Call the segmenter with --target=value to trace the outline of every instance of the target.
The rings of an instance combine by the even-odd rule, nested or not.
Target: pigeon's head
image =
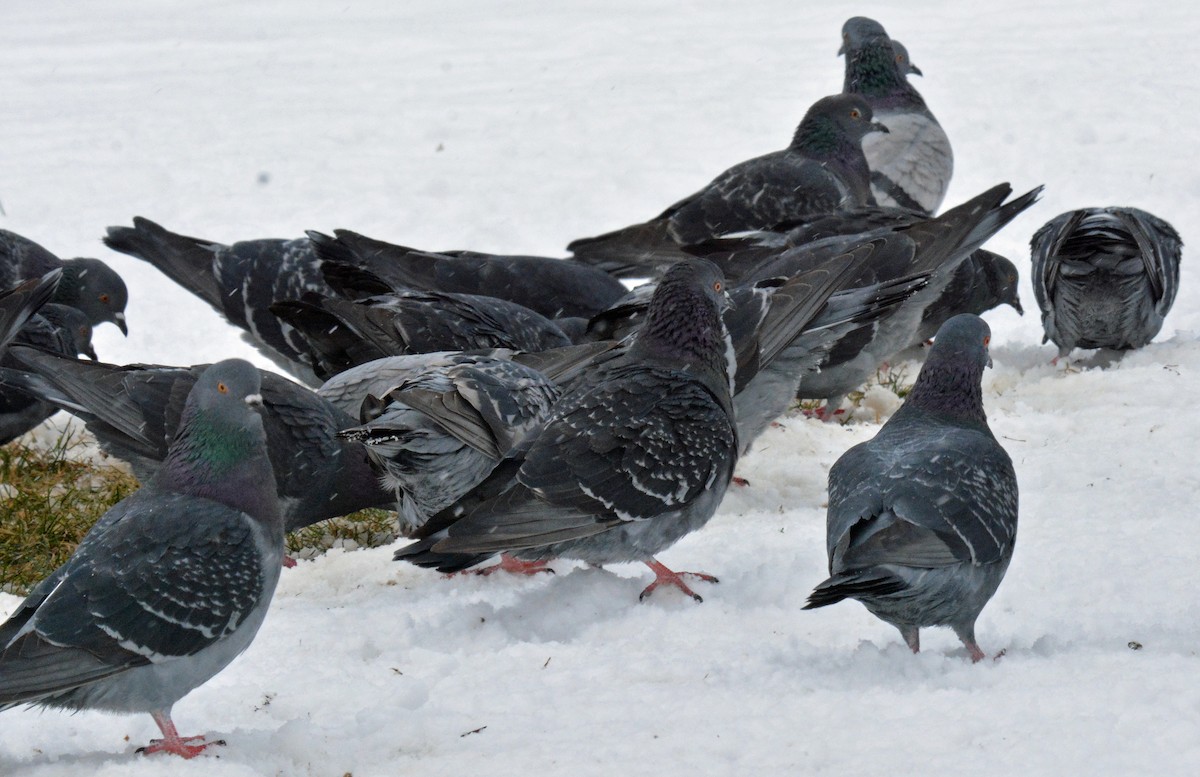
[[[64,261],[64,277],[55,300],[82,310],[93,325],[103,322],[114,323],[126,336],[128,333],[124,313],[128,300],[128,293],[125,283],[115,271],[102,261],[94,258],[78,258]]]
[[[922,72],[912,61],[905,46],[901,42],[894,40],[889,41],[893,51],[893,57],[898,71],[903,75],[916,74],[914,75],[923,76]]]
[[[838,51],[838,55],[845,55],[852,52],[869,39],[879,36],[887,37],[887,33],[880,23],[867,17],[859,17],[849,18],[844,24],[842,30],[842,44]]]
[[[48,303],[40,309],[39,314],[52,324],[59,333],[67,350],[73,355],[87,355],[93,362],[99,359],[92,346],[93,327],[83,311],[67,305]]]
[[[793,142],[793,147],[804,151],[817,158],[844,153],[845,149],[860,149],[862,138],[872,132],[889,132],[888,127],[873,120],[873,110],[861,95],[842,93],[821,98],[811,106],[797,129]]]
[[[249,363],[240,359],[230,359],[212,364],[202,372],[192,389],[187,401],[188,407],[185,411],[200,432],[200,437],[223,456],[243,449],[248,456],[252,448],[263,440],[263,423],[258,411],[262,404],[260,371]]]
[[[973,314],[959,314],[949,319],[939,328],[928,356],[927,365],[932,361],[944,366],[959,365],[969,372],[977,371],[980,375],[984,367],[992,364],[989,351],[990,339],[990,327],[982,318]]]
[[[984,265],[985,277],[985,284],[989,297],[993,304],[1010,304],[1019,314],[1023,315],[1023,309],[1020,302],[1018,291],[1019,274],[1015,265],[1005,257],[997,255],[992,255],[992,260]]]
[[[678,262],[670,267],[660,279],[647,308],[645,320],[633,347],[645,358],[681,364],[703,364],[723,374],[732,375],[727,363],[731,350],[721,313],[730,306],[723,274],[716,265],[705,259],[694,258]]]

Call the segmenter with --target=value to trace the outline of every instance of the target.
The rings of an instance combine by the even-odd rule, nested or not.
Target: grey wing
[[[39,278],[35,278],[20,284],[9,290],[0,290],[0,353],[38,308],[47,302],[53,294],[62,275],[61,270],[52,270]]]
[[[1164,317],[1173,304],[1179,286],[1180,259],[1182,244],[1180,236],[1170,224],[1144,211],[1132,208],[1113,209],[1114,215],[1122,222],[1136,241],[1154,297],[1154,308],[1160,317]]]
[[[1032,266],[1031,279],[1036,301],[1045,315],[1052,310],[1052,302],[1056,289],[1059,276],[1059,263],[1057,256],[1064,242],[1076,229],[1087,212],[1080,210],[1063,213],[1045,224],[1031,238],[1031,254]]]
[[[670,232],[683,245],[696,243],[724,234],[774,226],[807,214],[832,211],[848,206],[849,190],[820,165],[783,151],[746,161],[725,172],[700,193],[689,200],[670,216]]]
[[[901,113],[878,118],[888,127],[889,133],[871,133],[864,137],[862,146],[871,171],[871,185],[877,201],[881,206],[893,206],[918,210],[927,214],[936,213],[943,199],[953,172],[953,156],[948,137],[935,119],[922,113]]]

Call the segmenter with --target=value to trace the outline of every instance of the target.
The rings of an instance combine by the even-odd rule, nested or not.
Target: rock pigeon
[[[187,396],[208,366],[174,367],[143,365],[119,366],[79,361],[13,345],[11,356],[33,375],[5,375],[7,381],[21,380],[25,390],[82,419],[106,452],[130,464],[140,482],[151,482],[166,459],[184,413]],[[262,406],[260,412],[268,443],[268,454],[275,473],[273,480],[288,532],[325,519],[344,515],[369,507],[392,507],[392,490],[381,485],[361,444],[337,438],[338,431],[358,423],[357,410],[353,416],[342,412],[310,390],[272,372],[260,371]]]
[[[846,59],[843,93],[860,95],[869,103],[877,121],[888,128],[888,133],[873,134],[863,138],[863,149],[871,174],[871,189],[878,204],[899,206],[931,215],[937,211],[943,200],[953,172],[953,156],[948,137],[917,90],[907,81],[907,74],[915,72],[905,50],[889,38],[880,23],[865,17],[853,17],[843,24],[843,45],[839,51]]]
[[[274,239],[247,240],[228,245],[173,233],[145,218],[135,216],[132,227],[109,226],[104,242],[112,249],[141,259],[153,265],[177,283],[207,303],[230,323],[244,331],[243,339],[287,372],[315,388],[321,383],[307,362],[305,345],[292,330],[269,311],[271,303],[301,298],[306,291],[333,296],[335,291],[325,282],[314,248],[306,238],[290,240]]]
[[[732,350],[719,315],[726,301],[719,269],[704,260],[690,260],[673,265],[659,282],[642,327],[627,352],[592,371],[557,402],[512,473],[505,473],[496,496],[464,501],[425,524],[418,536],[423,539],[398,551],[395,557],[448,571],[465,568],[505,550],[528,562],[555,557],[580,559],[596,565],[640,560],[654,571],[657,579],[641,593],[644,598],[660,585],[671,585],[699,600],[679,574],[659,563],[653,556],[707,523],[721,502],[738,457],[738,445],[731,398]]]
[[[417,290],[491,296],[521,305],[550,319],[592,316],[609,307],[626,292],[624,285],[603,271],[567,260],[532,256],[505,256],[466,251],[430,252],[383,242],[346,230],[335,230],[335,237],[312,231],[307,233],[321,259],[370,271],[389,285],[388,291]]]
[[[13,339],[13,346],[30,346],[74,360],[76,356],[85,355],[94,360],[97,358],[91,344],[92,328],[85,313],[77,308],[48,301],[28,319]],[[14,440],[40,425],[59,410],[54,404],[42,400],[18,386],[0,378],[0,445]],[[15,363],[12,356],[0,356],[0,367],[11,368]]]
[[[52,270],[41,277],[25,281],[5,290],[0,291],[0,356],[4,353],[6,347],[32,316],[51,299],[62,276],[62,270]]]
[[[1040,228],[1031,240],[1033,287],[1042,317],[1046,340],[1052,341],[1060,348],[1055,362],[1077,348],[1135,349],[1148,344],[1159,331],[1174,301],[1179,284],[1181,240],[1173,226],[1151,214],[1133,207],[1085,208],[1063,213]]]
[[[561,393],[556,383],[536,370],[501,356],[457,353],[433,353],[388,358],[358,366],[333,377],[318,392],[344,410],[362,418],[361,424],[343,430],[340,436],[364,444],[385,484],[395,491],[401,533],[410,537],[430,516],[448,507],[485,480],[502,460],[521,447],[532,429],[536,427]]]
[[[826,606],[850,597],[861,601],[874,615],[897,627],[913,653],[919,651],[919,628],[950,625],[976,662],[984,656],[975,639],[974,622],[999,585],[1012,557],[1018,518],[1018,486],[1012,462],[989,428],[982,401],[981,378],[987,364],[990,329],[979,317],[965,313],[949,320],[939,331],[910,395],[874,438],[849,449],[830,469],[827,532],[830,577],[814,589],[804,609]]]
[[[162,468],[144,487],[109,510],[83,539],[73,556],[35,589],[0,630],[0,710],[22,704],[77,710],[150,713],[164,736],[142,749],[144,753],[167,752],[191,758],[216,742],[178,734],[170,714],[172,704],[219,672],[250,644],[264,618],[279,577],[283,552],[283,528],[261,419],[251,405],[259,403],[259,371],[239,359],[215,364],[201,375],[191,391],[179,430]]]
[[[1018,287],[1019,273],[1015,265],[1005,257],[983,249],[978,249],[968,256],[955,273],[939,298],[925,309],[920,326],[910,342],[910,347],[924,343],[933,337],[943,323],[955,315],[962,313],[981,314],[1005,303],[1022,315],[1024,311],[1019,300]]]
[[[60,259],[38,244],[18,234],[0,229],[0,289],[10,288],[22,281],[41,277],[53,270],[62,270],[62,276],[51,301],[76,308],[83,312],[92,326],[107,322],[115,324],[124,334],[128,334],[125,311],[128,300],[128,291],[121,277],[101,260],[93,258]]]
[[[506,300],[478,295],[406,290],[351,300],[308,294],[302,300],[274,303],[270,311],[292,326],[308,346],[314,371],[325,380],[356,364],[390,356],[441,351],[501,348],[536,351],[571,345],[571,341],[559,326],[532,310]]]
[[[927,308],[940,300],[963,262],[991,236],[1037,200],[1041,186],[1005,203],[1012,187],[1002,183],[939,216],[872,230],[863,234],[832,237],[778,252],[774,259],[758,260],[753,277],[791,276],[825,264],[832,258],[846,253],[869,254],[871,259],[858,265],[861,273],[847,280],[847,286],[864,286],[916,275],[930,275],[927,284],[868,327],[860,328],[840,339],[820,365],[820,370],[804,375],[798,390],[800,398],[827,399],[827,408],[835,408],[844,394],[860,386],[879,366],[915,341]]]
[[[812,105],[799,125],[788,148],[743,162],[722,173],[702,190],[674,204],[655,219],[600,236],[576,240],[568,246],[577,261],[596,266],[619,277],[643,277],[657,274],[658,265],[681,257],[679,247],[698,243],[724,234],[771,227],[809,215],[874,204],[869,187],[869,172],[862,148],[863,137],[887,129],[873,119],[871,108],[862,97],[844,94],[822,98]]]

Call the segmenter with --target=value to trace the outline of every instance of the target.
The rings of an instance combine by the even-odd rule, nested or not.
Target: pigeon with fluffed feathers
[[[92,709],[126,713],[149,712],[163,734],[143,749],[144,753],[165,752],[191,758],[216,743],[203,737],[180,737],[170,716],[173,704],[223,669],[250,644],[264,618],[279,577],[283,552],[283,527],[261,418],[252,406],[260,402],[259,371],[244,361],[230,360],[213,365],[196,380],[166,462],[147,484],[104,514],[65,564],[37,586],[0,630],[0,709],[23,704],[72,710]]]
[[[145,365],[120,366],[79,361],[13,345],[12,356],[27,372],[4,376],[28,392],[82,419],[104,451],[128,463],[141,483],[151,482],[166,460],[184,414],[188,395],[208,365],[180,367]],[[391,490],[381,485],[361,445],[337,437],[339,431],[358,423],[357,413],[348,415],[310,390],[270,371],[260,371],[262,402],[261,411],[278,498],[287,531],[370,507],[391,507],[394,499]]]
[[[42,277],[51,271],[60,270],[62,274],[50,301],[75,308],[83,312],[92,327],[104,322],[114,323],[124,334],[128,334],[125,312],[128,301],[128,290],[122,278],[110,267],[99,259],[91,258],[62,259],[35,242],[11,231],[0,229],[0,289],[12,288],[20,282]]]
[[[975,662],[984,657],[973,632],[977,617],[998,588],[1011,559],[1017,531],[1018,485],[1011,459],[988,427],[981,389],[983,371],[990,363],[988,325],[975,315],[963,314],[948,320],[939,331],[909,396],[873,439],[850,448],[830,469],[827,532],[830,577],[814,589],[804,609],[822,607],[849,598],[860,600],[874,615],[898,628],[911,651],[918,652],[920,627],[951,626]]]
[[[679,247],[699,243],[728,233],[768,228],[810,215],[875,204],[869,185],[869,172],[862,148],[863,137],[888,130],[872,118],[872,110],[864,99],[855,95],[834,95],[815,102],[801,121],[788,148],[743,162],[720,174],[704,188],[668,208],[653,220],[595,237],[576,240],[568,246],[575,260],[598,267],[618,277],[642,277],[656,275],[661,266],[684,256]]]
[[[907,75],[921,72],[914,69],[905,50],[889,38],[881,24],[867,17],[852,17],[842,27],[843,44],[839,52],[846,57],[843,92],[862,96],[870,105],[876,120],[888,128],[888,132],[869,135],[863,139],[863,150],[870,170],[871,190],[878,204],[912,209],[930,215],[937,212],[945,196],[953,171],[953,154],[948,137],[920,94],[908,81]]]
[[[582,559],[595,565],[640,560],[656,572],[656,580],[642,592],[643,598],[660,585],[672,585],[699,600],[680,575],[654,559],[655,555],[708,522],[721,501],[739,454],[732,402],[732,350],[719,313],[726,303],[720,271],[704,260],[690,260],[673,265],[659,282],[642,326],[626,352],[589,373],[558,401],[511,472],[500,468],[480,488],[494,490],[495,496],[462,501],[425,524],[418,542],[399,550],[395,557],[449,571],[472,566],[499,552],[509,552],[529,562],[553,557]]]
[[[1034,293],[1042,314],[1045,338],[1059,347],[1057,360],[1068,355],[1075,348],[1137,349],[1147,344],[1158,334],[1174,301],[1179,285],[1182,240],[1174,228],[1159,217],[1133,207],[1102,207],[1074,210],[1059,215],[1037,231],[1031,241]]]

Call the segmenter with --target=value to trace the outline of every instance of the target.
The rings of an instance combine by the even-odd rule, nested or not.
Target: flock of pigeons
[[[106,451],[130,463],[143,488],[105,513],[68,562],[39,584],[0,630],[0,709],[19,704],[151,713],[164,735],[143,749],[192,757],[213,743],[177,734],[170,707],[245,650],[263,620],[284,562],[284,532],[367,507],[393,507],[408,543],[394,557],[445,572],[472,569],[500,554],[498,569],[533,574],[557,557],[594,563],[645,562],[656,575],[641,597],[665,585],[701,600],[686,578],[717,582],[710,574],[671,571],[654,556],[708,521],[721,503],[740,455],[797,397],[826,399],[826,417],[882,363],[934,336],[912,393],[873,439],[846,452],[829,472],[828,578],[814,589],[807,608],[857,598],[919,650],[920,627],[950,625],[977,662],[974,622],[1004,576],[1016,540],[1018,491],[1013,464],[988,428],[980,390],[991,331],[977,314],[1005,302],[1019,309],[1014,264],[980,246],[1036,200],[1041,187],[1016,198],[1001,184],[937,216],[953,167],[949,140],[907,77],[920,72],[877,22],[857,16],[844,25],[845,90],[810,107],[787,149],[740,163],[650,221],[570,244],[570,259],[413,250],[348,232],[226,245],[175,234],[146,219],[108,230],[106,245],[151,263],[207,302],[301,384],[236,360],[192,367],[103,364],[90,351],[91,326],[110,321],[125,331],[126,286],[98,259],[60,260],[26,238],[0,230],[0,438],[13,439],[60,408],[81,417]],[[1178,285],[1181,240],[1166,222],[1129,207],[1063,213],[1032,238],[1034,286],[1048,337],[1065,357],[1074,347],[1128,349],[1144,345],[1158,332]],[[629,292],[621,278],[654,278]]]

